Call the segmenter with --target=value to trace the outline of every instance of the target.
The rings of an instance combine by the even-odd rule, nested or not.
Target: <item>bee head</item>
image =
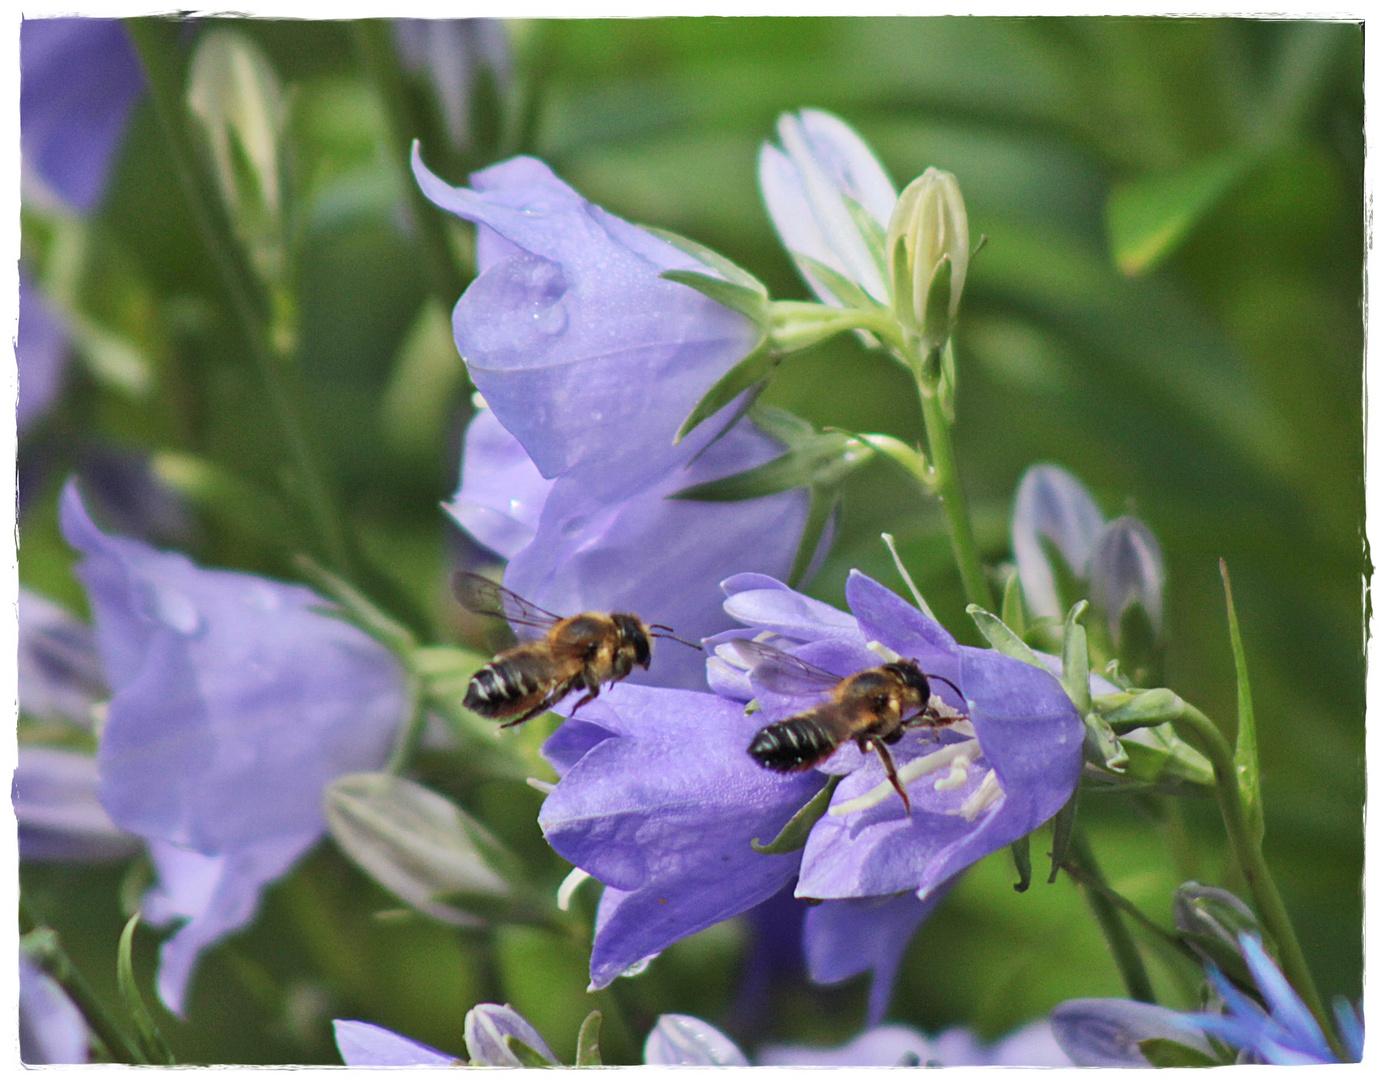
[[[898,677],[903,684],[917,693],[924,704],[930,699],[930,686],[927,675],[923,673],[914,661],[908,660],[901,660],[884,665],[886,669]]]
[[[651,659],[651,648],[648,634],[639,618],[633,615],[622,613],[615,613],[610,616],[618,628],[622,645],[632,648],[635,663],[647,670]]]

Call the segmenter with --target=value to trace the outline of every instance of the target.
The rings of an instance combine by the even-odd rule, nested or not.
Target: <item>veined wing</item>
[[[808,695],[830,692],[845,678],[825,670],[768,644],[747,639],[732,639],[729,643],[742,660],[750,666],[752,680],[765,690],[792,695]]]
[[[512,624],[545,629],[560,621],[561,617],[545,610],[489,579],[475,573],[458,571],[452,575],[453,592],[459,602],[473,613],[503,618]]]

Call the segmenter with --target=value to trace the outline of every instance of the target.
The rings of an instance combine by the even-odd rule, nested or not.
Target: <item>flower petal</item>
[[[1213,1051],[1205,1037],[1180,1013],[1156,1005],[1122,999],[1073,999],[1062,1003],[1051,1011],[1052,1030],[1061,1048],[1076,1065],[1088,1067],[1131,1068],[1151,1068],[1138,1046],[1141,1041],[1154,1038],[1178,1042],[1213,1057]]]
[[[1044,538],[1056,546],[1076,578],[1086,578],[1098,535],[1104,523],[1101,513],[1084,486],[1066,470],[1051,464],[1031,466],[1024,474],[1017,489],[1012,526],[1012,546],[1025,599],[1035,615],[1060,619],[1065,615],[1054,577],[1041,543]]]
[[[560,1064],[548,1046],[533,1026],[511,1006],[483,1002],[471,1009],[466,1015],[464,1025],[466,1047],[472,1065],[508,1067],[522,1067],[523,1063],[504,1040],[510,1037],[527,1046],[554,1065]]]
[[[63,720],[76,727],[90,729],[92,705],[107,696],[93,632],[90,628],[44,597],[21,587],[18,596],[18,646],[17,671],[19,704],[21,711],[35,717]]]
[[[13,804],[19,828],[19,852],[22,860],[103,861],[124,858],[140,850],[141,841],[113,823],[97,799],[97,765],[95,756],[48,747],[20,745],[13,783]]]
[[[954,639],[941,625],[876,581],[853,569],[847,581],[846,596],[852,612],[856,617],[860,631],[866,639],[879,641],[903,657],[916,660],[925,674],[942,676],[954,683],[960,682],[958,647]],[[954,690],[942,683],[932,686],[932,692],[941,696],[953,707],[962,708],[963,704]]]
[[[585,200],[533,158],[515,158],[475,174],[472,188],[451,188],[428,171],[415,150],[413,170],[426,196],[444,209],[487,227],[511,245],[505,257],[481,264],[481,272],[457,304],[453,321],[457,344],[476,385],[503,425],[519,439],[543,475],[551,478],[580,467],[588,473],[646,479],[657,475],[657,458],[706,389],[753,348],[759,331],[746,318],[686,287],[660,278],[662,270],[677,268],[705,271],[705,267],[669,244],[609,214]],[[488,257],[496,248],[486,244],[480,253]]]
[[[90,1033],[81,1012],[57,983],[21,952],[19,959],[19,1029],[20,1061],[26,1065],[87,1064],[90,1057]]]
[[[749,1062],[736,1044],[715,1027],[695,1017],[679,1014],[662,1014],[645,1040],[644,1061],[645,1065],[748,1066]]]
[[[1161,628],[1165,574],[1160,546],[1151,530],[1139,519],[1124,515],[1107,524],[1100,533],[1090,564],[1091,601],[1105,612],[1112,633],[1117,637],[1124,610],[1136,603],[1143,606],[1156,632]]]
[[[376,1025],[360,1021],[333,1019],[333,1026],[337,1048],[344,1064],[351,1067],[449,1067],[460,1064],[456,1058]]]
[[[553,482],[543,477],[522,446],[499,422],[491,409],[480,409],[468,425],[462,462],[462,481],[454,499],[444,507],[455,521],[479,542],[506,559],[511,559],[531,543],[537,531],[543,506]]]

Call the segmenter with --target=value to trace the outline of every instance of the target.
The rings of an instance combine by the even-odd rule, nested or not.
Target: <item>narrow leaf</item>
[[[839,775],[831,775],[822,789],[789,820],[773,841],[765,845],[756,837],[751,840],[751,846],[758,854],[773,855],[794,852],[803,848],[813,827],[828,810],[833,794],[843,777]]]
[[[1069,697],[1083,716],[1091,711],[1091,698],[1089,688],[1089,659],[1086,632],[1079,620],[1088,607],[1088,602],[1082,599],[1070,608],[1065,621],[1063,641],[1063,666],[1062,683]]]
[[[1014,884],[1014,890],[1020,893],[1027,891],[1030,885],[1032,873],[1030,845],[1030,833],[1009,845],[1020,880]]]
[[[756,349],[737,363],[716,382],[697,403],[682,424],[674,439],[674,444],[678,443],[701,423],[712,416],[746,390],[768,379],[781,360],[768,348],[766,340],[762,340]]]
[[[951,332],[951,319],[952,263],[949,255],[943,255],[938,261],[932,273],[925,302],[922,331],[924,340],[929,347],[937,347],[949,340]]]
[[[1021,584],[1016,570],[1008,576],[1001,603],[1001,620],[1020,638],[1026,637],[1027,623],[1023,602]]]
[[[602,1013],[598,1010],[594,1010],[586,1018],[579,1029],[575,1063],[575,1067],[599,1067],[603,1064],[600,1047],[600,1035],[602,1023]]]
[[[1165,687],[1135,693],[1121,705],[1103,714],[1103,718],[1117,734],[1124,734],[1139,728],[1154,726],[1175,720],[1184,711],[1184,701],[1177,695]]]
[[[913,302],[913,272],[908,261],[907,244],[900,238],[894,242],[891,252],[890,275],[892,306],[899,321],[907,328],[914,331],[918,329]]]
[[[662,278],[692,288],[712,300],[744,315],[761,327],[766,327],[769,308],[768,300],[756,290],[711,275],[689,270],[667,270],[659,274]]]
[[[810,256],[797,252],[792,252],[804,275],[814,278],[830,291],[845,307],[865,309],[879,308],[878,302],[856,283],[848,279],[832,268]]]
[[[1221,558],[1220,569],[1224,585],[1231,645],[1234,657],[1237,685],[1238,724],[1234,754],[1234,765],[1240,800],[1243,805],[1246,820],[1255,842],[1261,845],[1265,830],[1257,747],[1256,726],[1248,671],[1231,586],[1227,564]]]
[[[1133,277],[1147,272],[1172,253],[1247,172],[1257,159],[1251,151],[1234,148],[1203,158],[1172,172],[1148,176],[1116,186],[1107,205],[1108,232],[1115,261],[1121,272]]]
[[[863,433],[856,436],[876,451],[885,455],[904,468],[919,484],[927,493],[936,493],[936,481],[929,468],[926,458],[919,450],[897,438],[885,434],[873,433]]]
[[[919,609],[930,618],[935,621],[935,617],[926,601],[903,562],[896,546],[895,540],[892,534],[886,532],[881,534],[881,538],[889,551],[895,566]]]
[[[1149,1064],[1156,1068],[1186,1068],[1217,1067],[1224,1064],[1199,1050],[1171,1039],[1161,1038],[1150,1038],[1139,1041],[1138,1047]]]
[[[643,225],[644,230],[664,240],[708,267],[718,272],[729,281],[757,292],[764,297],[768,297],[768,290],[755,276],[713,250],[697,242],[667,230],[653,226]]]
[[[136,912],[126,923],[119,940],[117,958],[117,980],[120,997],[134,1027],[136,1046],[148,1064],[175,1065],[173,1056],[149,1010],[138,987],[133,969],[132,952],[133,937],[141,915]]]
[[[1059,870],[1066,859],[1072,840],[1077,816],[1078,800],[1080,789],[1078,785],[1067,802],[1057,813],[1053,820],[1053,846],[1051,854],[1051,868],[1047,881],[1049,885],[1055,883]]]
[[[1001,620],[977,605],[972,604],[966,608],[981,633],[996,651],[1044,670],[1047,670],[1034,651],[1025,643]]]
[[[783,442],[792,449],[810,443],[819,434],[810,422],[784,409],[764,404],[756,404],[750,412],[751,418],[763,432]]]
[[[392,651],[399,653],[412,648],[417,644],[415,637],[408,629],[377,606],[353,585],[320,565],[306,555],[298,555],[295,560],[298,567],[307,578],[323,592],[342,606],[348,621]],[[327,610],[326,614],[343,614]]]

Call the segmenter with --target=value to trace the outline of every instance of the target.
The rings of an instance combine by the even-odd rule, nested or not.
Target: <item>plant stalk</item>
[[[1155,1004],[1156,1000],[1150,979],[1138,948],[1118,908],[1108,896],[1108,887],[1083,830],[1077,828],[1073,833],[1069,849],[1070,860],[1077,868],[1078,878],[1085,887],[1086,899],[1105,938],[1129,996],[1137,1001]]]

